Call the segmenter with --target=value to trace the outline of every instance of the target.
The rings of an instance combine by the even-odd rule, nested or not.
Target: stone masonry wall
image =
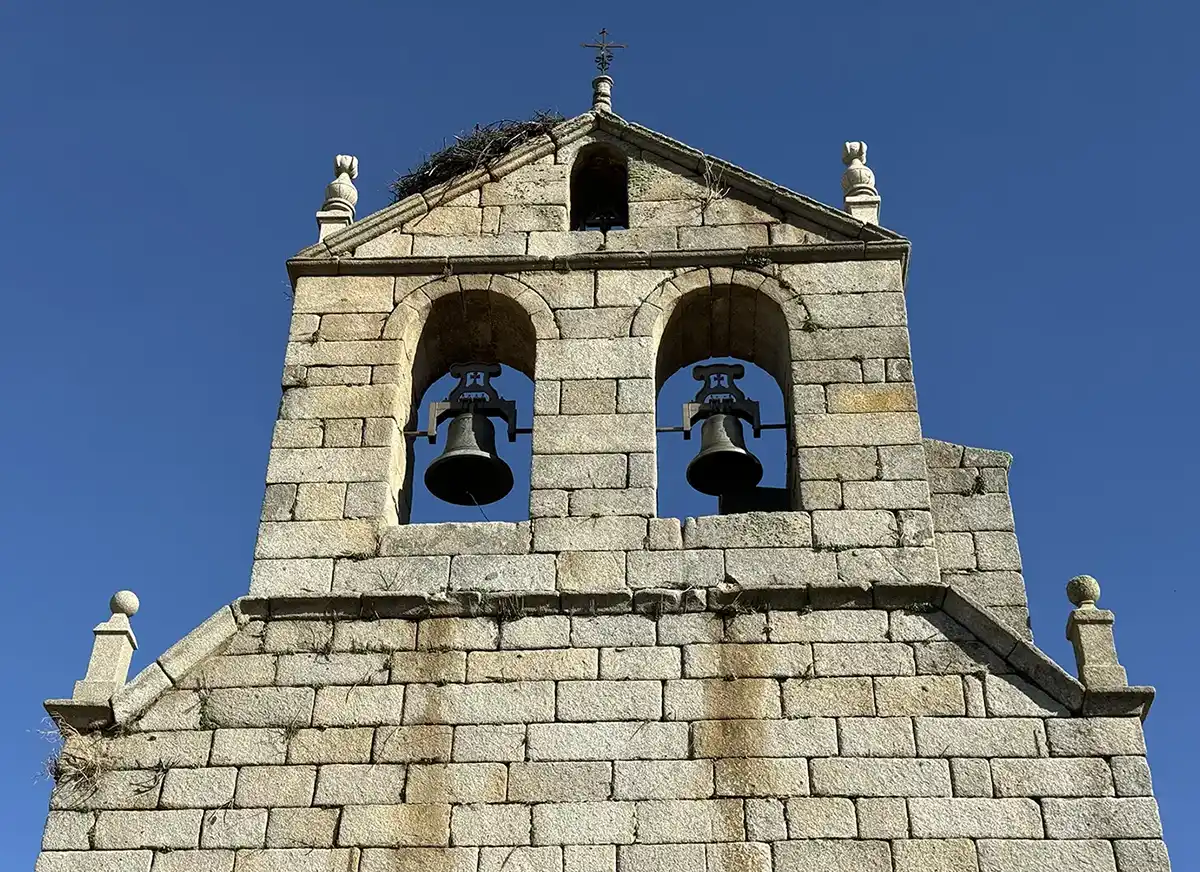
[[[658,872],[761,872],[809,869],[852,872],[1033,872],[1070,867],[1097,872],[1158,872],[1168,869],[1137,717],[1075,717],[969,630],[929,603],[894,609],[786,609],[668,614],[553,614],[506,618],[252,620],[116,734],[71,738],[67,749],[99,762],[93,782],[55,790],[37,872]]]
[[[1007,452],[974,448],[926,438],[925,451],[929,475],[935,537],[943,581],[963,591],[1021,634],[1031,639],[1027,598],[1008,487],[1008,471],[1012,458]]]

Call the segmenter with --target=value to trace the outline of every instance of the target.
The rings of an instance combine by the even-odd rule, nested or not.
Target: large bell
[[[688,465],[686,473],[687,480],[692,487],[705,494],[717,496],[754,487],[762,479],[763,467],[758,458],[745,447],[741,421],[732,414],[716,413],[704,419],[702,424],[700,450]]]
[[[466,410],[453,417],[448,425],[445,451],[427,467],[424,477],[426,488],[437,498],[456,505],[485,505],[498,501],[510,492],[514,482],[511,469],[496,453],[495,430],[491,421],[486,415]]]

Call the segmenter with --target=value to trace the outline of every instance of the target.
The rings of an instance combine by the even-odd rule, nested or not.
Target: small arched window
[[[598,230],[604,232],[614,229],[628,228],[628,169],[625,157],[614,149],[602,144],[593,144],[581,149],[573,165],[571,177],[571,210],[570,217],[572,230]]]

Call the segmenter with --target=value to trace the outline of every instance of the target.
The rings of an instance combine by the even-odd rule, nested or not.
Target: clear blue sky
[[[128,586],[140,594],[138,669],[218,607],[246,591],[289,313],[285,258],[315,240],[314,218],[335,152],[360,156],[360,215],[388,203],[387,182],[459,129],[548,107],[570,116],[589,106],[590,54],[577,46],[603,26],[629,45],[614,67],[617,112],[828,203],[838,203],[841,142],[866,139],[883,198],[883,222],[914,240],[908,295],[918,393],[926,435],[1013,452],[1012,488],[1037,641],[1069,669],[1064,581],[1082,571],[1100,578],[1131,681],[1157,685],[1160,695],[1147,725],[1154,776],[1177,869],[1200,864],[1195,808],[1196,634],[1191,606],[1197,548],[1197,231],[1196,5],[1179,3],[835,4],[477,4],[9,3],[0,8],[0,139],[5,340],[0,346],[0,562],[8,595],[4,708],[0,729],[0,829],[4,869],[30,869],[49,787],[34,780],[47,747],[39,737],[42,698],[70,695],[112,591]],[[683,512],[703,512],[677,490],[665,496]]]

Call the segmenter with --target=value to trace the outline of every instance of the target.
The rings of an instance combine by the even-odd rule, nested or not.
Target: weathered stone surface
[[[766,548],[750,549],[728,549],[725,553],[726,573],[729,579],[745,587],[785,587],[811,585],[827,585],[837,581],[836,558],[834,554],[803,549]]]
[[[850,799],[823,797],[803,797],[787,799],[788,819],[788,836],[793,839],[826,839],[830,838],[851,839],[859,836],[854,804]]]
[[[802,448],[846,446],[900,445],[916,443],[920,438],[919,420],[915,412],[873,412],[852,414],[797,414],[794,418],[798,446]]]
[[[779,683],[772,679],[747,678],[743,679],[685,679],[666,682],[664,697],[664,715],[669,720],[699,720],[709,718],[734,718],[747,717],[778,718],[782,716]]]
[[[637,825],[639,841],[653,843],[722,842],[744,840],[744,814],[741,800],[714,799],[710,800],[651,800],[637,803]]]
[[[1103,798],[1046,799],[1042,802],[1047,837],[1061,839],[1106,838],[1162,838],[1162,830],[1156,801],[1151,797]]]
[[[389,805],[350,805],[343,810],[339,832],[339,844],[362,846],[434,846],[447,844],[450,834],[450,806],[445,804],[393,804]]]
[[[405,699],[405,687],[400,685],[372,686],[351,685],[339,687],[330,686],[317,689],[314,713],[312,719],[314,726],[361,726],[399,723]]]
[[[626,588],[626,553],[619,551],[568,551],[557,554],[557,586],[560,591],[569,592],[619,590]]]
[[[997,838],[1026,839],[1043,838],[1042,818],[1038,804],[1030,799],[914,798],[909,801],[912,834],[916,837],[931,838]]]
[[[441,522],[441,523],[401,525],[387,528],[382,535],[379,552],[383,556],[494,554],[528,554],[530,543],[530,525],[526,522]]]
[[[446,590],[449,582],[451,557],[446,556],[422,556],[418,557],[386,557],[355,560],[337,560],[334,569],[332,589],[339,592],[388,592],[402,594],[434,595]]]
[[[474,651],[470,653],[467,669],[467,681],[521,681],[587,679],[597,678],[598,672],[598,653],[593,649],[546,649],[523,651]],[[559,686],[560,704],[562,691],[567,685],[563,684]]]
[[[861,642],[886,641],[888,628],[888,614],[883,610],[818,610],[805,612],[787,611],[774,611],[769,613],[770,638],[774,642]]]
[[[613,764],[605,762],[531,762],[527,763],[514,763],[509,770],[508,800],[515,802],[533,803],[538,802],[591,801],[608,799],[611,791],[612,773]]]
[[[371,728],[319,728],[299,730],[291,739],[288,748],[288,762],[294,764],[367,763],[370,759],[374,732]]]
[[[1140,721],[1136,718],[1074,718],[1048,721],[1046,727],[1051,756],[1080,756],[1145,755],[1146,749]]]
[[[1035,760],[995,759],[991,766],[996,795],[1003,797],[1021,796],[1036,797],[1100,797],[1113,795],[1113,785],[1109,767],[1103,759],[1087,758],[1052,758]]]
[[[721,796],[785,796],[806,795],[809,791],[808,762],[802,758],[783,758],[750,757],[742,759],[730,759],[718,760],[715,765],[716,795]]]
[[[906,644],[894,643],[817,643],[813,645],[815,674],[822,677],[865,675],[889,676],[898,675],[912,675],[916,672],[912,648]]]
[[[547,554],[526,554],[513,556],[489,556],[473,555],[455,556],[452,560],[450,574],[450,587],[456,590],[549,592],[555,590],[556,566],[555,556]]]
[[[293,309],[296,313],[390,312],[393,307],[394,278],[387,276],[345,276],[329,277],[304,276],[296,279]]]
[[[533,843],[538,844],[628,844],[634,841],[635,817],[633,804],[626,802],[565,802],[538,805],[533,807]]]
[[[415,648],[417,625],[415,621],[396,619],[377,619],[368,621],[339,621],[334,625],[333,646],[334,651],[379,651],[388,652]]]
[[[262,766],[258,767],[244,767],[239,770],[234,803],[239,808],[267,808],[285,806],[305,807],[312,804],[316,775],[316,766]]]
[[[449,650],[485,650],[496,649],[499,644],[499,626],[497,621],[491,618],[482,617],[478,618],[430,618],[420,621],[418,635],[418,648],[424,650],[444,651]]]
[[[1128,756],[1126,757],[1114,757],[1110,761],[1117,796],[1153,796],[1152,778],[1146,758],[1141,757]]]
[[[837,870],[841,872],[892,872],[889,844],[885,841],[874,841],[805,839],[797,841],[778,842],[775,846],[775,856],[777,868],[788,869],[808,869]]]
[[[944,760],[902,759],[877,758],[873,759],[850,759],[829,758],[812,760],[812,791],[817,795],[856,796],[950,796],[951,783],[948,763]]]
[[[312,804],[318,806],[338,806],[350,804],[398,803],[404,797],[406,766],[372,763],[368,764],[334,764],[321,766]],[[430,801],[414,795],[408,799],[413,802]]]
[[[783,687],[784,710],[788,717],[870,716],[875,714],[872,680],[868,677],[848,677],[844,678],[810,678],[785,681]]]
[[[812,543],[811,523],[809,515],[803,512],[749,512],[744,514],[720,515],[686,519],[683,528],[684,548],[748,548],[809,547]]]
[[[336,809],[298,808],[277,808],[269,810],[266,845],[271,848],[327,848],[333,846],[340,811]]]
[[[160,804],[163,809],[197,808],[216,808],[230,803],[234,796],[234,787],[238,770],[231,768],[175,769],[168,770],[163,781]]]
[[[252,571],[250,589],[251,595],[266,596],[278,594],[328,593],[331,589],[334,564],[333,559],[277,559],[271,560],[255,559]]]
[[[339,521],[297,521],[261,524],[255,551],[255,558],[268,560],[292,558],[371,556],[376,552],[378,537],[373,523],[365,520],[343,520]]]
[[[898,522],[892,512],[878,510],[840,510],[836,511],[816,511],[812,513],[815,542],[820,546],[834,548],[877,548],[896,547],[899,542]]]
[[[372,753],[374,762],[444,762],[450,760],[454,731],[450,726],[430,725],[421,726],[379,727],[375,732],[375,740]]]
[[[903,717],[845,717],[837,719],[841,752],[845,756],[858,757],[912,757],[916,755],[915,743],[911,719]]]
[[[812,447],[799,449],[796,456],[800,480],[829,480],[844,481],[873,479],[877,473],[877,456],[875,448],[840,447]]]
[[[669,679],[682,677],[681,652],[677,647],[654,647],[605,648],[600,650],[599,674],[601,678],[612,680],[635,679]]]
[[[653,619],[639,615],[600,615],[591,617],[579,616],[571,617],[571,645],[579,647],[646,646],[655,644],[656,634],[656,625]]]
[[[966,712],[962,681],[958,676],[918,676],[907,678],[876,678],[875,694],[878,713],[882,716],[954,715],[963,716]]]
[[[1037,872],[1041,870],[1074,869],[1102,872],[1116,872],[1111,844],[1106,841],[1037,839],[1030,840],[1014,839],[983,839],[978,842],[979,864],[980,872]]]
[[[1038,757],[1045,754],[1046,739],[1042,720],[1023,718],[988,719],[978,718],[917,718],[915,722],[918,753],[922,756],[977,757]]]
[[[911,383],[898,382],[883,384],[831,384],[826,387],[827,406],[829,413],[867,413],[916,411],[916,397]]]
[[[93,851],[89,852],[44,850],[37,858],[35,872],[148,872],[153,856],[151,850]]]
[[[96,850],[125,850],[151,848],[178,849],[198,847],[202,812],[198,809],[165,811],[100,811],[97,815],[96,823],[93,833],[93,844]]]
[[[577,518],[538,518],[533,521],[533,550],[539,552],[582,551],[611,551],[638,550],[642,548],[646,538],[647,522],[643,517],[613,517]]]
[[[530,760],[600,760],[684,759],[688,757],[688,725],[684,723],[607,722],[592,724],[573,724],[531,723],[528,728],[528,755]]]
[[[656,491],[650,487],[632,487],[624,489],[579,490],[571,493],[569,501],[570,515],[575,516],[592,517],[612,515],[632,515],[650,518],[656,513]]]
[[[554,686],[552,682],[520,682],[507,684],[410,685],[407,689],[404,717],[404,724],[438,723],[455,724],[511,723],[549,721],[554,720]]]
[[[1172,872],[1165,844],[1160,840],[1118,840],[1113,842],[1118,868],[1122,872]]]
[[[237,728],[233,729],[218,729],[214,732],[212,742],[211,765],[216,766],[230,765],[281,764],[286,761],[288,744],[284,729],[252,729]]]
[[[557,719],[561,721],[606,721],[659,720],[662,715],[662,683],[658,681],[559,681],[557,687]]]
[[[984,494],[974,495],[946,494],[932,494],[930,498],[935,527],[939,531],[1012,531],[1014,527],[1011,507],[1007,494]]]
[[[967,839],[905,839],[892,843],[896,872],[978,872],[975,843]],[[1011,868],[1006,866],[1004,872],[1016,872]]]
[[[801,720],[727,720],[699,721],[694,724],[694,754],[699,757],[725,758],[752,757],[796,757],[823,756],[837,753],[837,736],[833,718],[806,718]]]
[[[152,809],[159,805],[160,785],[152,775],[138,770],[110,770],[99,772],[91,783],[85,782],[76,784],[64,783],[55,787],[51,797],[50,807],[57,810]],[[81,754],[83,760],[90,759]]]
[[[875,798],[859,798],[854,802],[858,821],[858,837],[866,839],[905,839],[909,833],[906,801],[901,798]]]
[[[683,649],[684,675],[690,678],[790,677],[807,674],[812,668],[812,658],[810,646],[801,644],[725,644],[721,645],[689,645]]]
[[[535,416],[533,431],[533,450],[535,455],[597,455],[634,452],[653,452],[655,447],[655,423],[653,415],[640,413],[624,414],[587,414]],[[556,479],[549,486],[566,487],[561,479]]]
[[[951,776],[955,796],[966,797],[990,797],[994,796],[991,761],[977,758],[954,758],[950,760]]]

